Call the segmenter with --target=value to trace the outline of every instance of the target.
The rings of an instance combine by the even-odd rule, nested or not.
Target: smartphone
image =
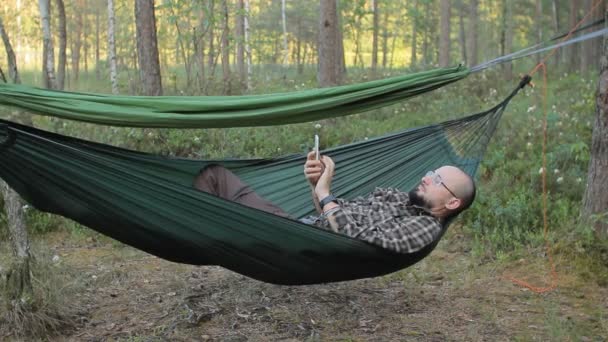
[[[319,152],[319,136],[317,135],[316,134],[314,138],[315,140],[314,144],[315,158],[317,160],[319,160],[320,157]]]

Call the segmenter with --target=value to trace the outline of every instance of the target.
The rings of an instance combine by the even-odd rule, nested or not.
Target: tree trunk
[[[114,94],[118,94],[119,92],[117,77],[117,58],[115,40],[115,15],[114,4],[113,0],[108,0],[108,60],[110,68],[110,77],[112,92]]]
[[[512,48],[513,32],[513,5],[512,1],[508,0],[503,0],[503,18],[501,40],[501,56],[511,53]],[[504,73],[504,77],[507,81],[512,79],[512,62],[502,63],[502,68]]]
[[[448,67],[450,64],[450,0],[441,0],[440,15],[440,31],[439,54],[439,67]]]
[[[0,18],[0,35],[6,50],[8,65],[8,69],[9,77],[14,81],[12,82],[17,84],[21,83],[20,77],[17,66],[15,53],[10,42],[8,34],[4,28],[2,18]]]
[[[281,17],[283,34],[282,59],[282,64],[285,68],[286,67],[288,62],[288,46],[287,33],[286,12],[286,6],[285,1],[287,0],[281,0]]]
[[[387,66],[388,54],[388,47],[389,33],[388,29],[389,23],[389,18],[388,20],[389,15],[388,10],[385,10],[384,15],[383,22],[382,45],[382,66],[385,70]]]
[[[542,29],[543,21],[542,0],[536,0],[536,40],[537,44],[541,43],[543,39]],[[536,63],[540,63],[544,55],[540,54],[536,54]]]
[[[23,208],[23,202],[17,193],[8,186],[4,181],[0,180],[0,191],[4,201],[4,205],[7,217],[12,254],[13,258],[6,273],[6,283],[5,285],[8,310],[13,310],[19,307],[29,307],[33,299],[33,291],[30,273],[30,247]],[[21,83],[14,51],[8,35],[0,17],[0,35],[6,50],[9,70],[9,74],[13,82],[17,84]],[[24,114],[19,116],[16,120],[26,124],[32,125],[30,115]]]
[[[251,81],[252,83],[252,56],[250,44],[250,27],[249,23],[250,5],[249,0],[244,0],[244,7],[245,11],[244,20],[243,25],[244,23],[244,48],[246,56],[247,74],[247,90],[250,90],[252,86]]]
[[[372,50],[371,69],[372,75],[376,75],[378,60],[378,37],[379,25],[378,0],[372,0],[373,25],[372,30]]]
[[[100,56],[100,10],[98,6],[96,9],[95,18],[96,22],[95,43],[95,68],[96,80],[101,80]]]
[[[430,27],[431,25],[427,22],[426,22],[424,27],[423,42],[423,47],[422,45],[423,53],[423,59],[422,63],[426,66],[426,65],[430,64],[429,57],[429,42],[431,34],[430,31]],[[425,5],[425,14],[424,18],[430,18],[430,2],[426,2]]]
[[[595,70],[594,65],[595,67],[595,62],[593,59],[593,44],[595,43],[590,39],[583,42],[581,47],[582,51],[581,70],[582,73],[586,73],[590,70]],[[590,13],[593,5],[593,0],[585,0],[583,8],[584,8],[584,13]],[[587,33],[593,31],[593,28],[586,30]]]
[[[57,89],[57,81],[55,76],[54,59],[54,53],[51,30],[50,23],[50,0],[39,0],[39,7],[41,18],[41,23],[43,34],[43,63],[44,85],[46,88]]]
[[[340,84],[341,80],[341,70],[342,68],[340,59],[344,57],[338,51],[340,45],[338,40],[339,34],[337,6],[337,0],[320,0],[320,18],[319,35],[318,58],[319,66],[317,76],[318,82],[320,87],[327,87]]]
[[[223,27],[221,41],[222,64],[223,78],[224,94],[231,95],[231,77],[230,62],[229,58],[230,56],[228,34],[229,36],[229,16],[227,0],[222,0],[223,22]]]
[[[596,96],[596,108],[595,112],[596,116],[592,136],[591,157],[587,179],[587,188],[584,196],[583,211],[584,218],[589,218],[598,237],[604,239],[608,239],[608,36],[604,35],[603,52],[600,64],[600,74]],[[608,10],[604,15],[608,22]],[[604,27],[608,27],[606,23]]]
[[[412,29],[411,48],[411,52],[410,67],[415,67],[417,63],[417,41],[418,19],[418,14],[417,12],[418,0],[414,0],[412,7],[413,9],[412,14],[408,15],[411,19],[412,23]]]
[[[245,65],[245,51],[244,46],[245,42],[244,35],[244,25],[245,11],[244,0],[238,0],[238,14],[236,17],[236,33],[237,41],[236,57],[237,67],[241,88],[246,88],[246,79],[247,77]]]
[[[57,85],[58,89],[63,90],[65,87],[66,59],[67,38],[66,21],[65,8],[63,0],[56,0],[56,3],[58,11],[59,37],[58,69],[57,70]]]
[[[558,33],[561,32],[560,29],[560,22],[559,9],[558,4],[559,6],[559,0],[553,0],[552,2],[553,26],[554,32]],[[561,49],[556,49],[555,52],[553,59],[555,61],[555,65],[559,66],[560,65],[562,64],[560,63],[561,57]]]
[[[470,0],[469,20],[469,24],[470,24],[467,38],[468,48],[467,58],[469,66],[474,66],[478,64],[478,25],[479,21],[478,14],[478,0]]]
[[[459,0],[459,40],[461,51],[461,59],[464,64],[467,65],[467,54],[466,37],[464,21],[464,18],[466,14],[465,7],[463,0]]]
[[[579,44],[571,44],[569,48],[569,71],[574,72],[578,69],[579,65]],[[575,26],[578,20],[578,2],[581,0],[570,0],[570,6],[569,27],[571,28]]]
[[[79,1],[76,3],[77,7],[75,11],[75,29],[73,32],[73,39],[71,53],[71,61],[72,77],[74,81],[78,81],[79,77],[79,73],[80,55],[82,44],[83,18],[84,5]],[[98,23],[98,16],[96,19]]]
[[[144,91],[144,95],[153,96],[158,96],[162,95],[162,87],[160,67],[157,43],[155,18],[154,9],[154,0],[135,0],[135,7],[136,28],[137,36],[137,47],[138,61],[140,73],[140,78]]]
[[[214,72],[215,70],[214,63],[215,65],[215,49],[214,45],[215,35],[215,29],[214,8],[214,0],[208,0],[208,9],[207,14],[213,17],[207,19],[210,21],[209,37],[208,60],[207,65],[207,69],[210,70],[209,78],[213,78],[215,74]]]

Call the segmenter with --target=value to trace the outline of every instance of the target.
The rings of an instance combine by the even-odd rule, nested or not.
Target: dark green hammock
[[[461,66],[449,68],[437,69],[396,77],[356,84],[284,93],[242,96],[125,96],[57,91],[12,84],[0,84],[0,105],[11,105],[44,115],[50,115],[61,118],[115,126],[192,128],[233,127],[278,125],[318,120],[358,113],[388,105],[438,88],[459,80],[469,75],[469,69]]]
[[[0,176],[27,201],[38,209],[67,217],[126,244],[171,261],[200,265],[218,265],[259,280],[280,284],[308,284],[348,280],[383,275],[406,267],[420,260],[433,250],[440,239],[415,254],[397,254],[371,244],[224,200],[196,190],[192,186],[193,179],[201,168],[212,163],[222,164],[240,176],[259,193],[280,206],[295,218],[304,216],[312,212],[310,192],[302,171],[305,155],[295,155],[272,159],[205,161],[156,156],[64,136],[0,120]],[[406,130],[381,137],[323,151],[337,162],[337,175],[332,187],[337,196],[349,198],[369,193],[376,187],[393,187],[407,190],[417,183],[425,172],[446,164],[457,165],[473,176],[502,113],[511,99],[525,83],[521,83],[504,101],[488,111],[438,124]]]

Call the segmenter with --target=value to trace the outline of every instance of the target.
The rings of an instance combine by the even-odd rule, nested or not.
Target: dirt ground
[[[50,246],[54,261],[71,270],[74,278],[82,286],[70,296],[70,303],[79,316],[75,330],[62,332],[61,336],[48,336],[49,340],[66,341],[508,341],[608,341],[608,289],[582,280],[557,257],[559,288],[546,294],[536,294],[505,279],[504,274],[528,276],[547,273],[548,268],[541,255],[507,265],[491,262],[478,262],[467,250],[466,243],[457,230],[449,233],[432,255],[414,267],[380,278],[311,286],[280,286],[259,282],[216,266],[195,267],[168,262],[128,247],[117,246],[103,239],[89,238],[76,242],[64,238],[51,239]]]

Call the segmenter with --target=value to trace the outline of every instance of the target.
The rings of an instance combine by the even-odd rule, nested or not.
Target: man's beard
[[[430,206],[428,202],[418,193],[418,186],[417,186],[413,188],[413,189],[409,191],[409,197],[410,205],[412,205],[425,208],[430,208]]]

